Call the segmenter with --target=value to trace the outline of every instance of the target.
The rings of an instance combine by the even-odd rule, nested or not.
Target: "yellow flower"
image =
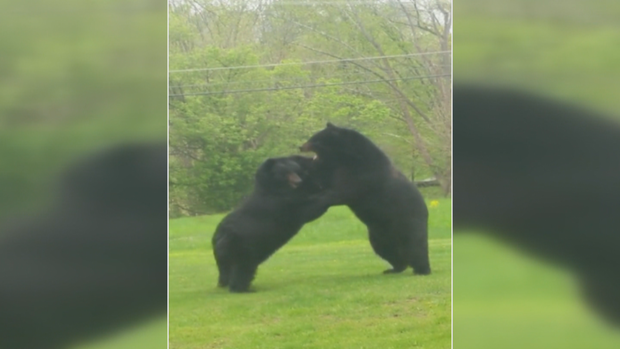
[[[432,200],[430,203],[430,207],[433,208],[437,207],[439,205],[439,201],[435,200]]]

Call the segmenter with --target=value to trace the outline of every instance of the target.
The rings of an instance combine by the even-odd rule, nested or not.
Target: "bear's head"
[[[300,151],[305,152],[314,152],[319,159],[332,159],[336,158],[340,160],[353,159],[361,159],[364,151],[372,144],[365,136],[354,130],[336,126],[329,122],[324,129],[314,134],[305,144],[300,147]]]
[[[325,185],[323,176],[324,177],[330,173],[325,171],[320,161],[315,157],[309,157],[298,155],[293,155],[287,158],[294,161],[301,167],[301,171],[299,174],[302,180],[301,185],[296,189],[305,194],[310,194],[319,193]]]
[[[279,192],[293,190],[300,186],[303,181],[302,178],[306,176],[308,171],[305,167],[307,162],[311,163],[312,159],[299,156],[300,160],[292,157],[269,158],[260,166],[255,175],[256,183],[257,188],[272,192]]]

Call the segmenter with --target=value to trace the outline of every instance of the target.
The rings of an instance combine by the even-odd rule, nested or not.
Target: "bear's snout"
[[[312,146],[310,142],[306,142],[298,149],[303,152],[308,152],[313,151],[313,150]]]

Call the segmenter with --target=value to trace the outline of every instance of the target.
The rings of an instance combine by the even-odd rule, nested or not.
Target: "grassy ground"
[[[97,339],[92,342],[79,345],[74,347],[74,349],[167,349],[168,345],[167,338],[167,320],[165,316],[134,325],[108,337]]]
[[[479,235],[462,235],[456,232],[454,241],[454,347],[460,349],[522,349],[547,349],[551,348],[578,349],[584,348],[593,349],[620,348],[620,334],[601,321],[582,301],[575,278],[568,272],[537,260],[510,246]]]
[[[451,259],[450,200],[439,200],[439,205],[431,208],[430,231],[430,245],[433,274],[429,276],[413,276],[410,270],[400,275],[382,275],[381,271],[387,268],[387,264],[373,253],[367,239],[365,228],[346,207],[334,207],[320,219],[308,225],[291,241],[260,267],[254,285],[257,293],[237,295],[215,288],[217,271],[211,251],[210,238],[222,215],[175,219],[170,221],[170,301],[170,349],[209,348],[271,349],[278,348],[427,348],[450,348],[450,311]]]

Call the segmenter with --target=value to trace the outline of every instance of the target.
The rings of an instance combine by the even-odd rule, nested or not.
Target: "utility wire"
[[[229,70],[246,69],[270,67],[298,65],[320,64],[335,63],[342,63],[354,61],[358,61],[382,59],[417,56],[431,55],[434,54],[450,53],[450,50],[446,50],[442,51],[437,51],[417,53],[397,55],[391,55],[368,57],[351,58],[334,60],[313,61],[305,62],[278,63],[270,64],[224,67],[202,68],[198,68],[174,70],[170,70],[169,73],[183,73],[201,71],[212,71]]]
[[[439,74],[441,75],[416,76],[393,79],[385,79],[361,81],[357,81],[337,83],[320,84],[296,86],[288,86],[273,88],[248,89],[242,90],[217,91],[177,94],[169,95],[169,97],[191,96],[204,95],[225,94],[229,94],[249,92],[253,92],[274,91],[296,89],[310,88],[325,87],[336,86],[351,85],[371,83],[391,82],[398,81],[403,81],[416,80],[428,78],[435,78],[451,76],[451,74]]]
[[[394,5],[402,3],[405,4],[412,4],[416,1],[302,1],[296,2],[278,1],[267,4],[267,6],[275,5],[298,6],[326,5]]]
[[[233,85],[240,85],[238,84],[247,85],[261,83],[280,83],[301,82],[305,82],[309,79],[304,77],[289,79],[279,79],[275,77],[270,78],[253,80],[225,81],[218,81],[210,83],[199,84],[177,85],[170,85],[171,88],[184,88],[205,87],[210,86]],[[348,72],[344,72],[340,74],[334,75],[329,75],[329,78],[346,78],[355,75],[360,76],[364,73],[356,69]],[[451,65],[438,65],[437,67],[451,67]]]
[[[314,0],[310,1],[297,1],[293,2],[287,1],[278,1],[268,2],[260,5],[264,7],[281,5],[290,6],[301,6],[324,5],[386,5],[413,4],[417,3],[414,0],[382,1],[354,0],[356,1],[317,1]],[[170,1],[175,5],[181,4],[185,1]]]

